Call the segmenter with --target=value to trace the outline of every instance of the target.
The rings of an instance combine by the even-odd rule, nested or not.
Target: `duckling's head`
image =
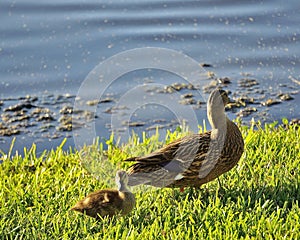
[[[127,172],[123,170],[118,170],[120,171],[117,171],[115,179],[119,191],[130,191],[127,188],[128,180],[128,176]]]

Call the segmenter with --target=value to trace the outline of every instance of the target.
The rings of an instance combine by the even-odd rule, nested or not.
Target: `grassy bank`
[[[108,148],[106,155],[110,161],[95,162],[88,159],[105,157],[100,152],[86,155],[85,167],[96,174],[91,174],[79,163],[79,153],[71,150],[67,153],[59,147],[55,150],[43,153],[42,156],[36,157],[34,145],[30,150],[25,151],[24,157],[7,153],[2,155],[3,162],[0,166],[0,233],[1,239],[300,239],[300,191],[299,187],[300,179],[300,128],[296,126],[283,127],[270,124],[256,130],[249,128],[243,127],[243,134],[246,144],[245,152],[237,167],[219,178],[224,190],[220,191],[218,181],[214,181],[205,185],[201,189],[192,191],[188,188],[182,193],[177,189],[133,188],[137,201],[137,206],[130,215],[100,222],[69,210],[77,201],[92,191],[113,186],[114,171],[127,166],[122,160],[131,155],[140,155],[151,151],[162,145],[157,135],[140,140],[136,137],[132,138],[126,146],[116,147],[111,139],[107,142]],[[178,131],[168,134],[165,141],[169,142],[187,133]]]

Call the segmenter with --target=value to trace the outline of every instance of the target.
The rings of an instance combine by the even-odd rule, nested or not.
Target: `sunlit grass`
[[[300,145],[300,128],[296,126],[284,127],[272,124],[261,127],[241,127],[246,145],[245,152],[237,167],[220,177],[222,188],[221,190],[217,180],[207,184],[200,189],[195,190],[187,189],[182,194],[179,190],[136,187],[132,189],[136,195],[137,203],[136,208],[128,216],[115,218],[97,222],[93,219],[68,210],[79,200],[94,190],[115,186],[113,185],[115,170],[129,166],[123,160],[130,156],[148,153],[169,142],[188,133],[179,129],[173,133],[169,132],[162,143],[157,134],[149,138],[145,135],[140,138],[133,136],[124,147],[116,145],[111,137],[107,142],[107,150],[103,152],[103,147],[98,143],[92,148],[84,148],[84,153],[71,150],[64,152],[61,147],[37,157],[34,146],[25,152],[23,157],[17,154],[2,153],[0,168],[0,239],[300,239],[300,211],[299,207],[300,193],[299,187]],[[83,164],[79,161],[81,155],[85,157]],[[93,161],[96,159],[103,159],[103,161]],[[86,169],[90,170],[91,174]]]

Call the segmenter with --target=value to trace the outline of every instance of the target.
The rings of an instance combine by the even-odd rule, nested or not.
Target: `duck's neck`
[[[218,129],[222,130],[223,129],[225,130],[227,126],[227,117],[225,113],[224,107],[218,109],[214,108],[214,110],[212,107],[208,107],[207,110],[207,116],[210,124],[213,130],[214,129]]]

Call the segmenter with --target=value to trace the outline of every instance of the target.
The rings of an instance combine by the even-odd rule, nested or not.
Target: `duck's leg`
[[[218,182],[219,187],[218,192],[221,194],[225,193],[225,190],[221,183],[219,176],[218,178],[217,176]]]
[[[177,188],[172,188],[172,195],[171,199],[173,199],[175,205],[176,204],[177,204],[178,199],[180,199],[180,194],[178,194],[178,192]]]
[[[194,192],[194,187],[190,186],[189,189],[189,193],[188,191],[189,196],[193,198],[194,196],[195,190]]]
[[[219,186],[219,190],[220,188],[222,191],[223,188],[219,178],[218,176],[217,178]]]

